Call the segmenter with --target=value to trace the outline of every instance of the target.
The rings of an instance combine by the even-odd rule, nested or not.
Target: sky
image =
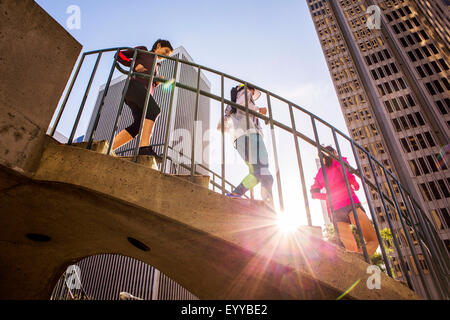
[[[83,51],[113,47],[146,45],[149,49],[157,38],[168,39],[174,47],[183,46],[196,63],[238,77],[283,97],[304,108],[348,134],[324,55],[305,0],[226,0],[180,0],[164,1],[142,0],[35,0],[38,4],[69,32],[83,47]],[[289,210],[300,212],[304,223],[303,198],[299,184],[295,150],[292,137],[281,132],[277,137],[279,148],[280,172]],[[98,76],[92,87],[93,94],[88,99],[76,136],[84,133],[94,105],[99,86],[104,84],[109,68],[106,64],[99,67]],[[314,159],[318,153],[310,146],[301,143],[308,192],[317,169]],[[77,5],[81,11],[80,29],[69,29],[67,22],[72,13],[66,12],[70,5]],[[65,112],[58,130],[68,136],[76,109]],[[311,137],[312,133],[309,118],[302,118],[296,112],[297,130]],[[274,115],[282,122],[290,121],[287,106],[273,102]],[[231,181],[237,184],[246,174],[246,165],[242,162],[233,166]],[[313,213],[313,225],[323,224],[320,202],[310,199]],[[319,126],[322,145],[332,143],[332,136]],[[221,113],[212,103],[211,116],[211,125],[215,127]],[[266,143],[271,152],[270,132],[266,126],[265,133]],[[213,93],[220,89],[215,79],[210,79]],[[342,146],[344,155],[352,152],[348,146]],[[217,138],[217,134],[212,132],[213,139]],[[350,163],[354,163],[353,157],[349,157]],[[275,171],[271,157],[271,169]],[[87,72],[80,75],[86,77]]]

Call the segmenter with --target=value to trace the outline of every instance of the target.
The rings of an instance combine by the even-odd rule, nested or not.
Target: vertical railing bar
[[[148,109],[148,105],[150,100],[151,92],[153,84],[155,70],[158,57],[152,52],[148,52],[154,55],[153,64],[151,70],[147,92],[140,123],[139,132],[136,138],[136,144],[133,156],[133,162],[137,162],[140,145],[141,144],[143,128],[146,117],[146,114]]]
[[[98,65],[102,56],[102,52],[100,52],[97,57],[95,64],[88,83],[86,90],[76,118],[74,125],[67,144],[71,145],[78,126],[87,98],[94,78],[98,67]]]
[[[126,94],[128,90],[130,81],[130,79],[134,71],[134,68],[138,51],[135,48],[132,61],[130,68],[128,72],[127,77],[122,93],[121,101],[120,102],[111,134],[109,141],[108,139],[108,144],[107,155],[110,155],[115,135],[122,112]]]
[[[368,254],[366,244],[362,232],[361,226],[357,215],[356,206],[354,202],[350,185],[347,175],[347,170],[344,163],[341,152],[339,143],[334,128],[332,128],[333,137],[336,147],[338,154],[339,161],[341,166],[342,172],[351,204],[358,234],[360,238],[360,242],[362,246],[363,252],[366,262],[370,264],[370,258]]]
[[[221,169],[221,173],[222,183],[221,181],[222,189],[222,194],[225,194],[226,190],[225,189],[225,177],[226,173],[225,158],[225,127],[224,129],[225,123],[225,119],[224,114],[225,110],[224,101],[224,76],[225,75],[221,74],[221,138],[222,156]]]
[[[175,93],[175,90],[177,90],[176,85],[178,74],[178,69],[179,63],[177,60],[175,63],[174,74],[174,78],[173,76],[174,82],[170,98],[170,101],[166,126],[164,142],[163,157],[161,168],[161,172],[165,174],[168,149],[169,137],[169,133],[171,125],[172,119],[173,106]]]
[[[269,120],[272,140],[272,144],[274,156],[276,174],[277,184],[278,193],[279,197],[280,209],[282,211],[284,211],[284,205],[282,189],[281,181],[281,177],[279,168],[279,164],[277,148],[276,141],[274,125],[273,120],[273,115],[271,105],[270,93],[266,92],[268,110],[269,114]]]
[[[294,132],[293,137],[294,139],[297,158],[297,162],[299,169],[300,178],[301,182],[305,208],[307,218],[308,226],[312,226],[312,222],[307,191],[304,173],[302,162],[302,159],[299,146],[298,139],[297,135],[295,134],[296,130],[296,126],[295,121],[292,105],[290,104],[289,104],[289,109],[291,121],[292,129]]]
[[[104,103],[106,97],[109,90],[110,85],[115,68],[116,61],[120,50],[117,50],[114,56],[114,60],[112,64],[111,68],[105,87],[102,97],[100,101],[98,110],[95,119],[91,133],[90,133],[88,138],[87,149],[91,149],[94,135],[98,125],[100,118],[101,113]]]
[[[87,53],[83,53],[79,62],[76,70],[72,78],[71,82],[67,91],[65,97],[61,106],[54,124],[50,133],[50,137],[51,135],[53,137],[60,120],[63,112],[64,112],[68,99],[72,91],[74,85],[79,74],[79,72],[84,61],[86,54]]]
[[[358,153],[357,152],[353,140],[351,140],[351,145],[352,149],[356,162],[357,166],[359,170],[364,191],[372,218],[373,223],[374,223],[378,241],[380,245],[380,247],[385,265],[387,274],[392,278],[393,277],[388,258],[383,245],[383,240],[381,236],[377,219],[373,205],[371,201],[370,194],[365,179],[366,179],[363,173],[360,162]]]
[[[367,154],[372,173],[374,177],[375,183],[377,187],[378,193],[380,196],[385,212],[387,221],[392,234],[392,238],[394,243],[395,248],[397,249],[398,259],[400,262],[400,266],[410,288],[414,288],[410,278],[405,264],[402,256],[403,254],[400,248],[399,244],[397,240],[396,231],[393,226],[391,220],[389,216],[389,212],[385,202],[385,199],[380,186],[375,170],[372,160],[371,154]]]
[[[251,155],[252,147],[251,149],[250,132],[249,134],[250,127],[250,123],[248,105],[248,86],[247,82],[244,82],[244,93],[245,101],[246,121],[247,130],[246,133],[246,138],[247,142],[245,144],[246,148],[245,153],[246,157],[248,152],[248,162],[252,158]],[[250,190],[250,194],[252,201],[254,198],[254,192],[252,187]],[[249,162],[251,166],[253,164]]]
[[[192,143],[191,148],[191,178],[192,182],[194,180],[195,162],[195,154],[196,126],[196,122],[198,117],[199,101],[200,89],[200,85],[201,67],[198,67],[197,83],[196,102],[194,116],[193,127],[191,143]]]
[[[339,232],[335,215],[334,208],[332,201],[331,193],[328,180],[322,152],[320,144],[320,141],[315,121],[315,117],[311,115],[311,120],[315,138],[316,142],[316,146],[318,153],[325,184],[327,196],[327,199],[331,213],[333,223],[335,230],[336,235],[337,237],[338,245],[342,244],[342,243]]]
[[[388,186],[395,204],[395,207],[397,210],[402,227],[403,230],[409,246],[410,248],[411,254],[416,265],[419,263],[418,260],[414,247],[411,240],[409,231],[406,226],[404,222],[400,206],[399,206],[396,195],[395,196],[395,191],[392,186],[390,179],[387,174],[385,168],[383,168],[383,172],[386,179],[388,183]],[[431,298],[428,288],[423,276],[422,270],[418,267],[419,275],[425,291],[428,298]],[[411,274],[413,274],[413,268],[409,268],[411,269]]]
[[[437,281],[438,276],[437,276],[434,263],[432,263],[428,256],[429,254],[423,244],[423,239],[421,239],[421,234],[417,230],[416,225],[418,224],[416,219],[410,207],[410,206],[401,186],[397,184],[401,193],[402,199],[405,204],[408,213],[411,220],[411,226],[413,230],[417,237],[417,241],[421,249],[424,258],[426,262],[430,267],[430,273],[432,273],[431,277],[435,287],[439,292],[442,298],[445,296],[440,285]],[[417,269],[424,271],[421,264],[416,262]],[[423,228],[421,233],[424,233]],[[422,235],[425,237],[425,234]]]

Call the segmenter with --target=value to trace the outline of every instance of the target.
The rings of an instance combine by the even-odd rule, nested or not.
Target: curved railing
[[[220,102],[221,106],[221,124],[225,122],[224,115],[225,106],[229,105],[245,112],[248,124],[250,115],[257,117],[270,125],[279,206],[280,210],[284,209],[283,191],[274,129],[277,128],[289,133],[294,141],[297,162],[306,218],[311,227],[312,222],[299,139],[315,147],[318,153],[321,167],[324,168],[324,154],[340,162],[343,174],[346,169],[361,179],[370,214],[376,233],[386,273],[390,276],[405,281],[409,287],[429,299],[449,299],[449,271],[450,261],[448,251],[439,236],[432,221],[428,218],[421,206],[390,171],[368,151],[341,131],[302,107],[269,91],[232,76],[192,62],[129,47],[121,47],[91,51],[83,53],[67,88],[51,132],[53,137],[86,56],[98,55],[95,62],[67,144],[72,144],[94,78],[102,55],[107,52],[115,52],[108,77],[95,118],[93,129],[87,138],[87,148],[91,149],[94,136],[115,69],[126,75],[126,81],[109,140],[108,154],[110,154],[113,140],[117,133],[118,125],[123,109],[125,96],[131,77],[137,75],[148,78],[150,86],[154,81],[165,82],[169,80],[154,76],[156,58],[150,75],[134,72],[134,63],[138,52],[144,52],[174,61],[173,86],[178,88],[190,91],[196,94],[195,112],[192,116],[194,121],[198,119],[199,101],[201,96]],[[267,97],[268,117],[249,109],[247,99],[244,107],[225,98],[224,87],[225,79],[255,88]],[[222,160],[219,174],[197,163],[192,155],[189,163],[184,166],[193,177],[197,172],[198,165],[213,175],[213,179],[217,178],[220,183],[212,182],[213,189],[217,188],[223,193],[229,191],[226,186],[235,187],[226,179],[225,156],[225,132],[222,124],[221,134]],[[200,89],[200,75],[202,70],[219,76],[221,81],[221,96]],[[175,89],[171,93],[160,171],[165,172],[169,162],[174,160],[168,155],[170,128]],[[197,71],[197,82],[195,87],[181,83],[177,77],[180,64],[191,66]],[[290,126],[274,119],[271,104],[273,98],[286,104],[289,110]],[[318,123],[324,126],[331,131],[338,156],[329,153],[321,144],[318,131]],[[314,135],[312,139],[296,129],[294,110],[310,118]],[[356,169],[343,161],[339,139],[343,139],[349,143],[356,163]],[[120,51],[126,49],[135,50],[130,69],[124,69],[118,65],[117,60]],[[136,162],[145,117],[142,117],[139,131],[133,153]],[[326,170],[323,170],[328,202],[332,213],[334,211],[330,197],[330,190]],[[401,274],[393,268],[393,258],[387,252],[390,246],[394,249]],[[357,235],[363,239],[358,215],[354,214]],[[375,212],[373,197],[382,201],[382,212]],[[371,263],[364,240],[360,241],[365,260]],[[366,158],[370,169],[369,173],[364,173],[361,163],[361,157]],[[194,125],[191,144],[191,155],[195,154],[195,127]],[[346,174],[344,174],[346,190],[351,195],[351,188]],[[380,214],[388,222],[383,230],[379,221]],[[389,231],[392,236],[391,241],[382,236],[383,231]],[[148,91],[143,114],[147,111],[150,93]],[[340,237],[332,214],[334,228],[339,243]],[[356,206],[352,199],[351,204],[355,213]],[[414,276],[414,269],[418,270]]]

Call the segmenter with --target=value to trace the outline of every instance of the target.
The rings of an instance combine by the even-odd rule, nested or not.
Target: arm
[[[227,123],[231,116],[232,112],[232,107],[229,105],[228,104],[225,110],[224,119],[225,127],[224,127],[226,131],[228,128]],[[221,121],[219,121],[217,128],[217,130],[221,130]]]
[[[132,63],[132,59],[134,55],[134,49],[126,49],[126,50],[119,51],[119,55],[117,61],[123,65],[130,67]],[[139,46],[135,48],[136,49],[144,50],[148,51],[148,49],[144,46]],[[135,66],[135,70],[139,72],[142,72],[137,69],[143,70],[139,66],[143,67],[142,65],[138,65],[138,66]],[[138,52],[136,58],[142,53]]]
[[[312,195],[312,198],[315,199],[325,200],[328,198],[327,197],[326,193],[322,193],[320,192],[324,186],[323,180],[322,169],[319,169],[319,170],[314,180],[314,184],[311,187],[310,191]]]
[[[356,180],[355,176],[349,172],[347,168],[345,168],[345,173],[346,171],[347,176],[350,186],[352,186],[355,191],[359,190],[359,186],[360,187],[357,181]],[[343,161],[347,164],[350,165],[345,157],[343,157]]]

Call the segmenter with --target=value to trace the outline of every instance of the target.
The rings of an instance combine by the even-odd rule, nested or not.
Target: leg
[[[379,245],[377,238],[376,233],[371,221],[368,218],[364,211],[359,206],[357,209],[357,214],[364,240],[366,244],[366,248],[369,256],[373,255],[377,249]],[[356,224],[353,213],[351,211],[350,216],[351,223],[356,226]],[[362,248],[361,251],[362,253]]]
[[[273,178],[269,170],[268,157],[268,153],[265,146],[263,139],[260,134],[251,134],[251,154],[250,159],[255,161],[250,161],[253,166],[253,173],[257,179],[261,184],[261,196],[264,201],[267,201],[273,208],[273,196],[272,194]]]
[[[142,138],[140,143],[140,147],[145,147],[150,145],[150,140],[153,128],[155,123],[153,120],[145,119],[144,122],[143,130],[142,134]]]
[[[346,250],[353,252],[358,252],[358,249],[357,244],[352,232],[350,224],[345,222],[337,222],[337,225],[339,233],[341,240],[343,243]]]
[[[112,150],[114,151],[123,145],[127,143],[133,139],[133,138],[127,130],[122,130],[114,139]]]

